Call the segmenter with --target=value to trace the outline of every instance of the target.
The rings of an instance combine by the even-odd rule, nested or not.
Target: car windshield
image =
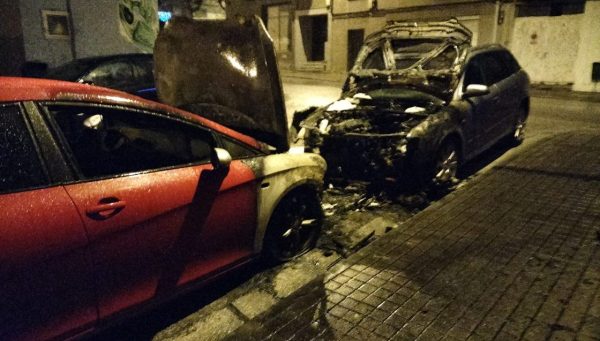
[[[58,67],[49,69],[46,77],[52,79],[62,80],[69,81],[76,81],[97,64],[97,62],[92,60],[86,60],[82,59],[69,62]]]

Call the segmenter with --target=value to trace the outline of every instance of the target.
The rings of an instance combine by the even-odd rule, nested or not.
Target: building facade
[[[383,27],[390,20],[411,21],[437,21],[455,17],[473,32],[473,42],[477,44],[500,43],[510,48],[535,83],[570,85],[577,91],[600,91],[598,80],[600,76],[593,73],[595,63],[600,63],[600,20],[600,1],[592,0],[505,1],[485,0],[264,0],[260,1],[232,0],[232,12],[243,15],[254,14],[261,15],[278,49],[281,67],[293,70],[326,73],[342,78],[352,65],[364,38]],[[595,67],[600,74],[600,64]]]
[[[437,21],[455,17],[472,31],[474,44],[499,43],[510,48],[535,83],[571,85],[575,91],[600,91],[600,0],[333,0],[156,0],[159,8],[177,15],[185,15],[199,19],[217,19],[239,15],[258,15],[262,17],[275,45],[281,69],[325,73],[341,79],[351,66],[365,37],[379,30],[390,20],[413,21]],[[0,71],[0,75],[18,75],[25,62],[39,62],[54,66],[76,58],[107,54],[139,52],[137,48],[123,38],[118,28],[117,0],[76,1],[68,0],[0,0]],[[54,27],[62,30],[63,34],[49,35],[44,19],[47,12],[68,13],[68,22]]]

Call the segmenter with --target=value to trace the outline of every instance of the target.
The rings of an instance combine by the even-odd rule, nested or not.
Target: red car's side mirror
[[[232,159],[230,153],[226,150],[222,148],[213,148],[211,155],[211,163],[213,167],[214,170],[223,170],[228,169],[231,163]]]

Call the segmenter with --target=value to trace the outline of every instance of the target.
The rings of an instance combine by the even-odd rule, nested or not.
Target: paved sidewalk
[[[374,242],[336,266],[323,277],[315,279],[294,295],[242,326],[229,336],[230,340],[567,340],[600,340],[600,135],[564,134],[534,144],[505,163],[494,168],[410,219],[397,230]]]

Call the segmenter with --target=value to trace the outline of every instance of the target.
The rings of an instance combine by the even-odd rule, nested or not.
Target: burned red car
[[[262,110],[239,113],[256,123],[251,130],[266,138],[260,141],[202,117],[200,108],[195,114],[113,90],[69,82],[15,78],[0,78],[0,284],[0,340],[39,340],[80,336],[111,320],[172,297],[264,255],[276,261],[285,261],[305,252],[313,245],[318,235],[322,214],[319,200],[325,167],[324,159],[314,154],[287,154],[287,130],[277,130],[273,121],[285,123],[285,111],[274,106]],[[277,103],[281,102],[278,74],[270,74],[268,87],[254,87],[255,97]],[[256,26],[231,24],[221,32],[238,30],[256,32]],[[218,113],[222,105],[212,102],[202,108]],[[265,76],[260,68],[250,76],[256,83]],[[221,64],[223,74],[239,72],[237,68]],[[267,120],[272,123],[260,134],[261,120]],[[229,41],[232,55],[237,51],[234,42]]]
[[[328,161],[328,174],[332,177],[354,178],[371,180],[389,178],[409,183],[446,185],[453,182],[460,164],[471,159],[507,135],[519,143],[522,139],[529,108],[528,77],[508,50],[498,45],[471,47],[471,32],[454,19],[443,22],[421,23],[390,23],[382,31],[375,33],[367,38],[348,77],[340,99],[329,106],[297,113],[293,119],[307,150],[319,152]]]

